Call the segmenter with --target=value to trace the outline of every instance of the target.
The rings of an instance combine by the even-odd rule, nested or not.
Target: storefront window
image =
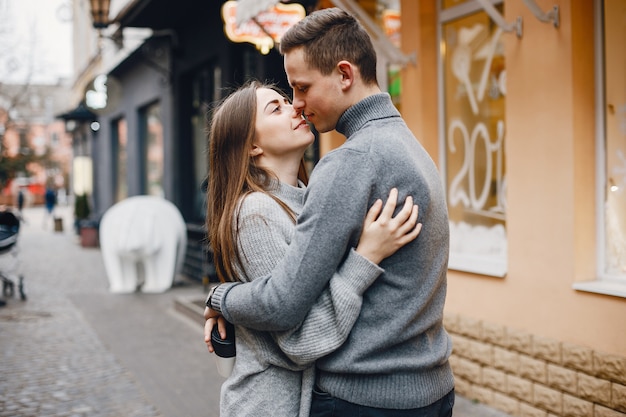
[[[603,116],[604,134],[599,139],[604,148],[604,156],[599,162],[604,171],[602,206],[604,217],[602,234],[603,234],[604,253],[601,257],[603,275],[608,278],[615,278],[626,281],[626,76],[626,51],[623,46],[626,38],[626,3],[622,0],[603,0],[604,53]]]
[[[446,20],[441,22],[441,41],[443,80],[443,143],[448,204],[449,208],[451,242],[449,268],[500,277],[505,275],[507,270],[506,207],[505,193],[506,188],[505,143],[505,114],[506,76],[502,32],[479,7],[469,13],[465,7],[461,16],[455,16],[448,13]]]
[[[156,196],[164,196],[163,186],[164,152],[163,129],[160,115],[161,111],[159,102],[147,107],[144,112],[145,144],[146,172],[145,170],[146,190],[146,194]]]
[[[220,93],[221,83],[221,72],[220,68],[212,65],[207,65],[193,74],[192,85],[192,101],[191,124],[193,142],[194,184],[193,216],[195,221],[203,223],[206,215],[206,194],[203,188],[203,182],[207,179],[208,165],[207,115],[210,109],[210,103],[215,102],[221,99]]]
[[[115,201],[118,202],[123,200],[128,197],[127,172],[127,127],[126,120],[122,118],[117,120],[113,123],[114,146],[114,150],[113,154],[115,159],[115,173],[116,177],[115,182]]]

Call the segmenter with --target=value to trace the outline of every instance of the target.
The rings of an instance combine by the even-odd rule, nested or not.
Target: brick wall
[[[445,316],[445,325],[453,340],[453,352],[450,362],[456,378],[456,390],[459,394],[498,409],[513,416],[526,417],[626,417],[626,357],[607,354],[588,348],[542,337],[507,327],[454,314]]]

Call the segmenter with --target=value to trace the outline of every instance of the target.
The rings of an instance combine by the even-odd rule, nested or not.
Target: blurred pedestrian
[[[18,207],[19,212],[21,213],[23,209],[24,203],[24,199],[25,199],[23,190],[21,189],[23,188],[19,188],[18,193],[17,199]]]
[[[24,191],[23,192],[21,187],[17,193],[17,208],[20,212],[21,214],[23,207],[24,209]]]
[[[17,199],[17,206],[18,210],[16,214],[17,214],[18,218],[25,223],[26,223],[26,219],[25,219],[23,210],[25,202],[25,195],[24,191],[21,186],[18,190]]]
[[[57,199],[56,198],[56,193],[52,187],[48,186],[46,189],[44,197],[45,208],[45,212],[43,222],[44,230],[47,226],[47,224],[51,218],[54,222],[54,211]]]

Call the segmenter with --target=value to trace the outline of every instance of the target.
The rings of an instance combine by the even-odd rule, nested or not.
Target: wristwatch
[[[218,288],[219,284],[214,286],[210,289],[210,290],[206,299],[205,304],[207,307],[212,309],[213,308],[211,304],[211,299],[213,295],[217,288]]]

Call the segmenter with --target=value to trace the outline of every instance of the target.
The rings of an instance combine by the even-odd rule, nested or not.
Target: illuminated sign
[[[383,11],[382,17],[385,33],[390,40],[396,47],[400,47],[400,31],[401,23],[400,12],[395,10],[387,9]]]
[[[121,95],[121,87],[118,81],[112,76],[104,74],[100,74],[88,85],[85,91],[85,104],[90,110],[97,114],[105,114],[113,109],[119,102]]]
[[[237,1],[227,1],[222,8],[222,16],[224,23],[224,31],[229,40],[236,42],[248,42],[254,44],[261,53],[266,54],[274,47],[274,43],[279,43],[283,35],[287,30],[305,17],[306,12],[303,6],[299,4],[284,4],[278,3],[272,8],[260,13],[254,18],[240,25],[236,24]]]

